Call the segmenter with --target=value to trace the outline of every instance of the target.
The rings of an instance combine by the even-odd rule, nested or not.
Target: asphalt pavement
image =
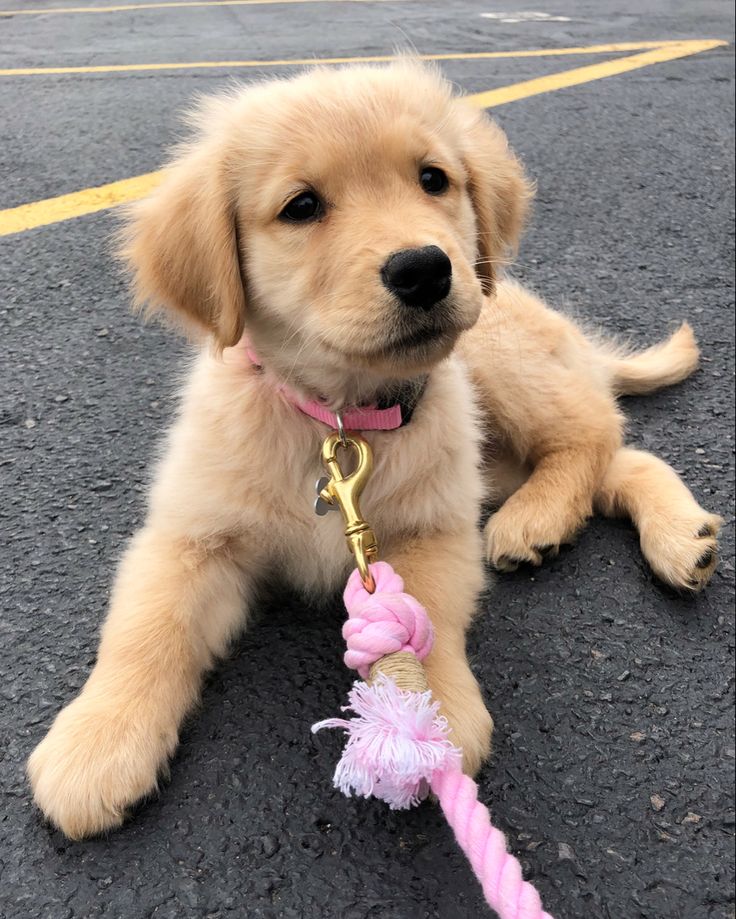
[[[682,473],[704,506],[725,516],[721,563],[709,588],[695,599],[676,595],[653,580],[627,523],[595,519],[576,543],[543,568],[492,579],[470,641],[472,661],[496,721],[494,755],[480,775],[481,795],[556,919],[734,919],[734,538],[733,45],[504,104],[496,114],[538,186],[536,209],[514,273],[556,305],[634,342],[652,343],[687,317],[703,345],[703,366],[690,381],[655,396],[627,401],[630,441],[658,453]],[[341,663],[341,605],[336,597],[315,608],[277,584],[247,633],[207,681],[200,709],[186,724],[168,783],[118,833],[74,844],[46,826],[30,800],[23,764],[61,706],[72,698],[90,672],[116,561],[143,516],[150,464],[173,412],[188,345],[129,314],[126,285],[108,254],[115,215],[106,211],[0,237],[0,789],[0,914],[7,919],[225,919],[475,919],[489,914],[468,868],[433,805],[394,814],[379,803],[345,799],[330,786],[341,738],[308,733],[311,723],[336,712],[352,679]],[[0,45],[4,70],[177,62],[276,60],[390,54],[397,45],[432,54],[586,47],[610,43],[703,38],[733,40],[733,10],[723,2],[535,3],[536,19],[523,1],[317,2],[190,6],[0,17]],[[293,72],[293,66],[271,64],[251,69],[228,67],[0,76],[0,211],[155,170],[182,130],[177,116],[194,96],[238,79]],[[442,70],[471,93],[621,56],[604,52],[577,57],[447,59]],[[73,7],[62,0],[0,0],[0,10]]]

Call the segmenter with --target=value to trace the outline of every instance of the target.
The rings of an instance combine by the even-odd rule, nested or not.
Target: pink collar
[[[342,425],[346,430],[363,431],[385,431],[399,429],[404,422],[402,406],[399,402],[383,410],[373,406],[347,408],[341,412]],[[324,404],[316,400],[303,400],[283,383],[278,388],[284,397],[304,414],[334,429],[339,429],[339,424],[337,414],[328,409]],[[261,370],[263,365],[245,337],[240,340],[246,354],[255,368]]]

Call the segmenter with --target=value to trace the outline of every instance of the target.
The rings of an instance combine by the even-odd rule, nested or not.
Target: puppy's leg
[[[717,536],[722,523],[721,518],[702,509],[681,479],[665,462],[646,452],[623,447],[616,453],[596,496],[596,506],[607,516],[629,516],[638,528],[642,551],[657,576],[671,586],[696,591],[705,586],[717,565]]]
[[[475,774],[489,754],[493,722],[484,703],[478,684],[470,669],[465,648],[465,634],[473,616],[484,578],[481,556],[480,535],[474,526],[462,532],[438,534],[412,540],[403,547],[388,553],[386,558],[404,580],[406,590],[418,599],[427,609],[435,631],[435,646],[424,663],[430,687],[452,729],[451,740],[463,750],[463,768],[471,775]]]
[[[202,673],[222,650],[242,619],[244,594],[241,573],[226,542],[200,546],[147,527],[134,538],[121,565],[113,592],[110,612],[103,628],[97,662],[81,694],[59,714],[49,732],[30,757],[28,771],[36,801],[47,818],[71,838],[81,838],[115,827],[123,821],[126,808],[155,788],[158,775],[177,745],[179,724],[197,699]]]
[[[527,481],[513,494],[489,520],[486,529],[488,560],[499,570],[512,571],[523,561],[539,565],[545,556],[557,552],[560,544],[570,541],[592,513],[594,495],[607,465],[617,446],[617,428],[613,425],[609,435],[588,443],[550,451],[539,459]]]
[[[490,449],[497,452],[504,466],[514,457],[518,471],[528,478],[488,522],[486,531],[488,560],[499,569],[510,570],[523,561],[540,564],[544,554],[556,551],[559,545],[571,539],[592,512],[593,497],[620,442],[623,421],[608,385],[607,371],[600,369],[600,358],[579,329],[516,284],[499,283],[495,302],[482,312],[477,325],[460,345],[475,385],[484,422],[491,437]],[[505,486],[514,483],[506,476]]]

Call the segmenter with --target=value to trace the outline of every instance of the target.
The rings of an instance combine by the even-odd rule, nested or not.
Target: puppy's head
[[[406,61],[382,68],[318,69],[294,78],[230,92],[205,101],[194,114],[195,138],[172,162],[159,189],[129,210],[124,255],[134,271],[137,300],[170,310],[191,325],[211,334],[220,346],[235,345],[245,330],[263,361],[277,373],[339,402],[386,379],[404,378],[426,369],[448,354],[460,333],[476,322],[484,292],[492,290],[495,269],[517,242],[530,190],[501,130],[470,104],[454,96],[449,84],[428,68]]]

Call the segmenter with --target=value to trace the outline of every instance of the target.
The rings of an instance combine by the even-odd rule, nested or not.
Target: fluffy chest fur
[[[151,501],[150,522],[154,525],[187,533],[192,540],[231,538],[249,543],[249,553],[261,572],[276,572],[299,588],[311,591],[333,589],[341,583],[351,562],[338,512],[319,519],[314,513],[315,483],[323,473],[319,452],[328,428],[302,414],[280,394],[272,381],[249,365],[240,348],[232,348],[220,358],[202,352],[184,394],[180,415],[170,434]],[[400,430],[365,434],[374,449],[375,470],[362,500],[362,509],[385,551],[418,533],[452,529],[476,518],[482,495],[478,425],[474,394],[459,358],[451,358],[435,368],[411,422]]]

